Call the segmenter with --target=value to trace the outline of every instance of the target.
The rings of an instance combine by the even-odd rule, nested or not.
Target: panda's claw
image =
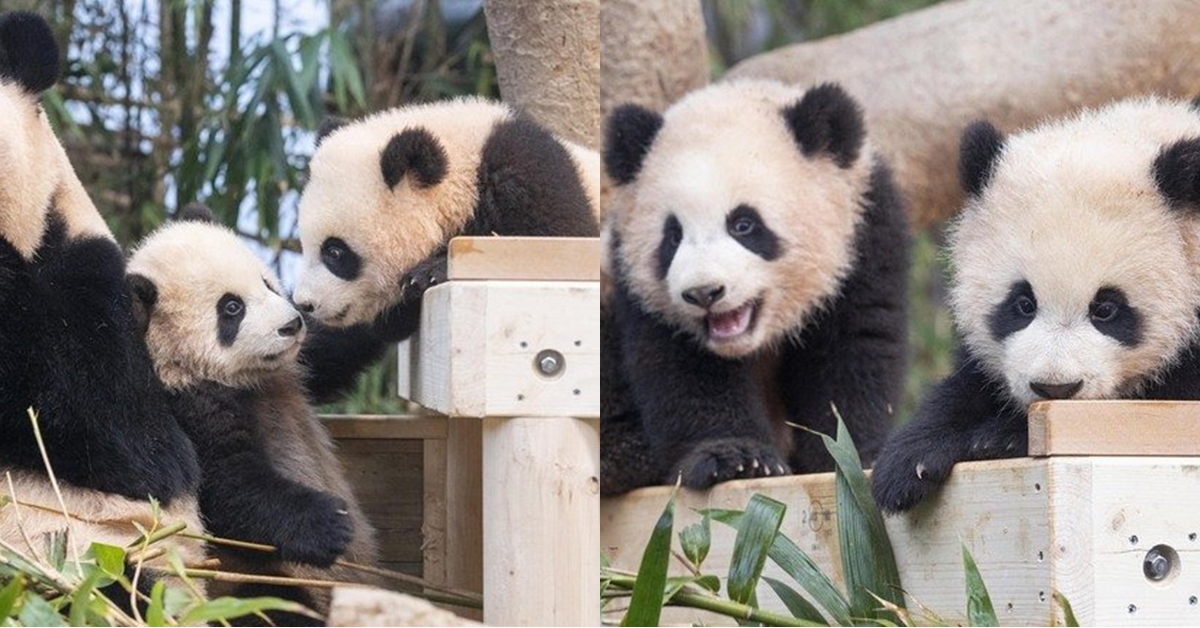
[[[725,438],[706,441],[697,444],[679,463],[669,476],[673,478],[681,475],[685,486],[695,489],[707,489],[714,484],[734,479],[770,476],[775,473],[787,474],[787,466],[772,444],[749,438]]]

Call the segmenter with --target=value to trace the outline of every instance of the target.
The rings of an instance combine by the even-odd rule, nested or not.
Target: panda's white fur
[[[181,221],[165,225],[141,243],[130,260],[128,272],[150,278],[159,294],[147,329],[146,342],[159,377],[168,388],[177,389],[207,380],[234,387],[256,386],[265,375],[281,368],[296,370],[296,358],[304,338],[305,330],[288,337],[275,332],[300,316],[283,294],[278,278],[226,228],[201,222]],[[236,339],[227,347],[218,342],[218,303],[226,293],[239,296],[249,314],[241,321]]]
[[[1187,103],[1149,98],[1123,101],[1007,137],[983,194],[969,201],[950,235],[950,258],[955,263],[951,302],[966,344],[987,370],[1007,383],[1012,398],[1022,406],[1039,398],[1031,391],[1030,382],[1061,383],[1084,382],[1075,398],[1098,399],[1129,396],[1174,362],[1197,335],[1196,313],[1200,298],[1200,217],[1171,208],[1156,186],[1152,165],[1164,146],[1181,139],[1200,136],[1200,115]],[[1118,287],[1144,315],[1141,340],[1131,348],[1100,332],[1089,322],[1089,305],[1100,287]],[[989,333],[988,317],[1014,282],[1024,279],[1030,283],[1037,299],[1037,316],[1027,327],[998,341]]]
[[[779,111],[798,100],[796,89],[775,82],[740,81],[714,85],[683,98],[664,113],[664,123],[638,175],[639,184],[614,188],[609,219],[622,237],[621,271],[633,292],[671,324],[690,332],[716,354],[735,359],[780,342],[798,332],[828,297],[833,296],[856,255],[852,242],[863,208],[843,206],[846,199],[860,198],[868,188],[873,159],[869,145],[847,170],[830,160],[798,159],[796,141],[780,118]],[[722,313],[755,302],[752,314],[743,310],[741,324],[753,324],[752,328],[731,338],[714,338],[705,326],[705,310],[684,301],[681,295],[688,287],[715,283],[728,287]],[[727,232],[726,214],[741,202],[754,206],[782,240],[783,257],[769,262],[736,242]],[[655,275],[664,219],[674,213],[682,223],[684,235],[664,282]]]
[[[57,495],[46,475],[12,468],[0,470],[0,498],[14,500],[0,508],[0,539],[30,556],[45,558],[43,539],[49,535],[68,531],[67,541],[82,554],[93,541],[125,548],[141,536],[138,525],[147,530],[159,529],[179,523],[186,524],[188,533],[197,534],[204,532],[195,496],[180,497],[158,510],[157,517],[150,502],[131,500],[120,496],[61,483]],[[203,542],[175,537],[155,545],[172,548],[187,565],[199,565],[205,558]],[[167,568],[165,555],[149,561],[148,565]],[[64,516],[59,500],[60,493],[68,515]]]
[[[508,105],[472,97],[391,109],[345,125],[323,138],[310,163],[310,175],[299,205],[299,228],[304,260],[294,295],[296,303],[311,303],[317,320],[343,327],[372,321],[396,301],[399,278],[420,261],[426,259],[469,222],[479,201],[477,179],[483,148],[497,125],[517,115]],[[423,187],[407,176],[391,190],[380,176],[380,153],[395,134],[411,128],[424,128],[441,143],[449,162],[445,178],[434,187]],[[356,250],[371,252],[359,278],[349,282],[335,276],[322,264],[320,253],[323,242],[330,236],[340,237]],[[594,151],[560,140],[571,156],[573,166],[598,217],[600,182],[599,155]]]

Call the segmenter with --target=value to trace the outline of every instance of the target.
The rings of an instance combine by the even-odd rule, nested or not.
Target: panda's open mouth
[[[709,340],[718,342],[731,340],[741,336],[751,330],[756,320],[757,306],[757,301],[752,300],[732,310],[719,313],[710,312],[705,319]]]

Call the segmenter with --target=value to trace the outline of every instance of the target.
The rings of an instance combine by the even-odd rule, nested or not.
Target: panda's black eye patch
[[[660,280],[665,278],[678,248],[682,241],[683,233],[682,225],[673,213],[664,220],[663,231],[658,251],[658,276]]]
[[[1089,317],[1094,327],[1102,333],[1116,340],[1124,346],[1135,346],[1141,341],[1142,321],[1141,313],[1128,304],[1128,300],[1122,289],[1111,287],[1103,287],[1097,291],[1089,306]]]
[[[763,221],[757,210],[747,204],[742,204],[733,209],[726,217],[726,231],[745,248],[768,261],[778,258],[781,251],[781,247],[779,239],[776,235]]]
[[[235,294],[227,293],[217,302],[218,324],[218,340],[221,345],[227,347],[232,345],[238,334],[241,323],[245,316],[245,305],[243,300]]]
[[[360,256],[356,253],[340,238],[333,237],[325,240],[321,247],[320,254],[323,265],[334,275],[339,278],[348,281],[356,279],[361,272],[362,262]]]
[[[996,341],[1000,341],[1012,334],[1025,328],[1033,321],[1036,316],[1038,307],[1036,298],[1028,281],[1020,281],[1012,284],[1005,298],[995,306],[988,318],[988,326],[992,336]]]

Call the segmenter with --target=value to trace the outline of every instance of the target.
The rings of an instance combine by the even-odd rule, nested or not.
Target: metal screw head
[[[565,358],[560,352],[551,349],[547,349],[539,352],[535,358],[535,367],[545,376],[553,376],[560,373],[565,364]]]
[[[1166,578],[1171,569],[1171,563],[1170,559],[1156,548],[1147,552],[1143,562],[1143,569],[1145,577],[1152,581],[1160,581]]]

